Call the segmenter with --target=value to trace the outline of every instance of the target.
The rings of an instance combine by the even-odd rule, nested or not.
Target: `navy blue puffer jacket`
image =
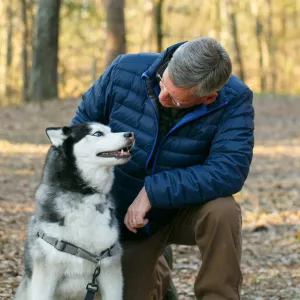
[[[82,100],[72,121],[72,125],[80,123],[96,121],[110,126],[113,132],[124,131],[131,131],[135,133],[136,141],[132,154],[132,159],[126,164],[115,168],[115,181],[112,192],[117,204],[120,220],[124,217],[128,208],[144,185],[153,207],[148,216],[153,224],[167,222],[177,209],[190,205],[200,205],[217,198],[231,195],[240,191],[248,174],[253,152],[254,139],[253,135],[254,127],[254,112],[252,104],[253,95],[250,89],[236,77],[232,75],[229,81],[218,93],[217,99],[210,105],[200,105],[190,112],[165,135],[158,145],[156,145],[158,133],[158,117],[152,102],[149,98],[149,87],[157,84],[155,75],[158,68],[169,54],[175,51],[180,44],[168,48],[163,54],[155,54],[145,53],[119,56],[105,72],[83,96]]]

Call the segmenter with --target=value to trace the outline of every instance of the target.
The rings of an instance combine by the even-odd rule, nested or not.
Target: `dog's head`
[[[134,144],[134,134],[131,132],[126,132],[112,133],[110,127],[97,123],[91,123],[89,124],[82,124],[71,127],[47,128],[46,131],[47,135],[51,142],[52,146],[62,150],[63,154],[68,158],[73,157],[75,160],[78,167],[82,170],[82,167],[90,165],[102,167],[108,167],[126,163],[131,157],[130,151]]]

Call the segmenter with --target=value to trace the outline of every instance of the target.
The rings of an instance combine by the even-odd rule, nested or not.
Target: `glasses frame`
[[[166,85],[163,80],[163,79],[159,73],[156,73],[156,75],[160,82],[161,82],[168,93],[169,96],[173,102],[176,106],[177,107],[179,107],[183,106],[177,101],[179,100],[175,100],[177,99],[173,97],[168,91],[168,89]]]

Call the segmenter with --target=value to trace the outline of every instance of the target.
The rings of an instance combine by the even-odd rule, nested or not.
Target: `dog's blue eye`
[[[99,137],[104,135],[102,132],[98,131],[94,133],[93,136]]]

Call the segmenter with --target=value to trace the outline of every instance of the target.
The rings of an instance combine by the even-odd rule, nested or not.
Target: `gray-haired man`
[[[241,248],[241,212],[232,195],[241,189],[248,174],[252,157],[254,124],[253,120],[252,93],[247,86],[231,73],[231,62],[227,53],[216,40],[208,38],[200,38],[190,42],[174,45],[161,54],[120,55],[91,88],[86,92],[73,120],[73,124],[92,121],[98,121],[109,125],[113,131],[134,131],[136,138],[136,142],[130,163],[115,169],[115,182],[112,192],[117,204],[124,250],[123,265],[125,283],[124,290],[125,299],[131,300],[154,299],[164,299],[170,282],[170,271],[162,254],[166,246],[173,244],[198,245],[201,252],[202,264],[195,281],[195,294],[198,299],[212,300],[225,299],[239,299],[242,277],[240,268]]]

